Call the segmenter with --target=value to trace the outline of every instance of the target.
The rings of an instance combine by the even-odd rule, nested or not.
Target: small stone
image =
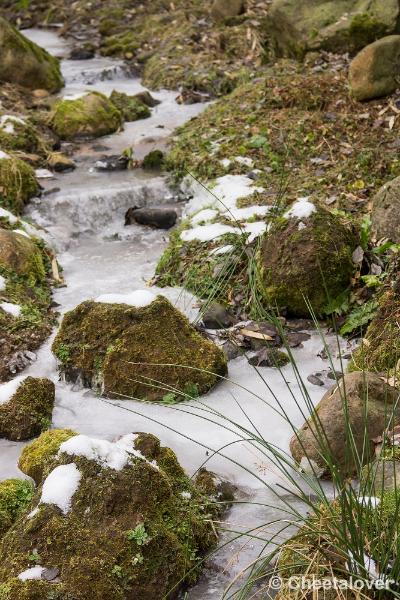
[[[307,379],[311,384],[318,386],[323,386],[324,384],[324,382],[316,375],[311,374],[311,375],[308,376]]]
[[[224,306],[217,302],[211,302],[206,308],[203,314],[202,318],[204,325],[206,329],[224,329],[230,327],[232,324],[232,318]]]
[[[289,332],[286,336],[286,340],[290,348],[302,347],[302,342],[309,340],[311,337],[311,335],[303,332]]]
[[[96,170],[101,171],[117,171],[126,170],[128,166],[128,162],[129,162],[127,158],[123,156],[106,156],[96,162],[95,165]]]
[[[81,46],[77,46],[71,50],[69,58],[71,59],[69,60],[86,60],[94,58],[95,52],[94,48],[90,47]]]

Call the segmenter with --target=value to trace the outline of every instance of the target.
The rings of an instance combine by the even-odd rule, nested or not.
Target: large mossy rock
[[[394,288],[386,290],[380,298],[377,312],[370,324],[363,339],[361,346],[354,351],[352,357],[352,361],[350,365],[350,370],[366,370],[378,372],[386,376],[396,375],[398,378],[398,362],[400,359],[400,341],[399,328],[398,324],[400,319],[400,296],[397,284]]]
[[[6,532],[11,527],[31,501],[34,494],[34,487],[31,481],[16,479],[9,479],[0,482],[0,540]]]
[[[386,35],[394,33],[397,29],[400,12],[398,0],[301,0],[273,0],[266,21],[267,40],[277,56],[302,57],[306,51],[322,49],[341,53],[346,52],[355,53],[368,44]]]
[[[382,186],[373,198],[371,215],[372,227],[374,232],[378,239],[383,238],[387,238],[396,243],[400,243],[400,176]]]
[[[0,206],[10,210],[16,214],[20,214],[27,202],[39,192],[39,186],[37,182],[33,168],[22,160],[14,157],[0,158]]]
[[[15,83],[31,89],[36,89],[40,88],[55,92],[61,89],[63,82],[58,59],[52,56],[34,43],[30,41],[4,19],[0,17],[0,52],[1,56],[0,67],[0,81]]]
[[[63,443],[31,505],[4,537],[0,547],[0,590],[10,590],[10,598],[27,600],[50,598],[82,600],[133,600],[158,600],[177,597],[180,588],[195,581],[201,567],[201,559],[216,543],[215,530],[211,521],[219,512],[216,507],[185,474],[171,449],[160,446],[158,438],[144,434],[130,434],[114,443],[78,435]],[[39,579],[22,581],[18,576],[35,566],[39,572]],[[33,553],[37,556],[36,564],[29,561]]]
[[[399,87],[400,65],[400,35],[392,35],[383,38],[363,48],[351,62],[349,72],[349,79],[352,96],[357,100],[363,101],[386,96],[394,92]]]
[[[70,140],[82,138],[95,138],[113,133],[118,130],[122,123],[122,118],[121,113],[111,101],[104,95],[96,92],[92,92],[74,100],[62,100],[56,103],[51,119],[51,126],[56,134],[63,140]]]
[[[130,96],[124,93],[115,90],[110,94],[110,99],[112,102],[121,113],[125,121],[130,122],[142,119],[149,118],[151,115],[151,109],[136,96]]]
[[[27,153],[34,153],[38,152],[40,143],[38,136],[32,126],[20,118],[9,115],[2,115],[0,122],[0,147],[2,151],[21,151]]]
[[[16,441],[26,440],[38,435],[50,426],[55,397],[55,387],[53,382],[45,378],[23,377],[0,386],[0,398],[7,395],[9,389],[9,400],[3,403],[0,399],[0,437]]]
[[[41,281],[45,276],[45,269],[41,253],[38,247],[28,237],[10,230],[0,228],[0,266],[7,270],[13,271],[18,275],[26,275],[32,278],[33,281]]]
[[[328,474],[328,464],[325,457],[329,456],[331,462],[344,473],[353,474],[356,466],[350,440],[351,435],[359,456],[366,464],[374,455],[374,445],[372,440],[383,433],[386,427],[400,422],[400,408],[397,404],[398,394],[397,390],[387,384],[377,375],[372,373],[354,372],[344,376],[340,383],[325,394],[315,410],[315,415],[308,420],[291,440],[290,449],[293,457],[298,464],[304,464],[304,461],[314,463],[324,474]]]
[[[180,394],[194,396],[207,392],[218,382],[218,377],[226,374],[226,360],[221,350],[195,330],[186,318],[164,297],[158,295],[149,305],[139,308],[125,304],[113,304],[89,301],[83,303],[65,315],[61,327],[53,345],[53,351],[60,361],[60,367],[68,379],[80,377],[85,385],[98,389],[108,397],[131,397],[154,401],[162,400],[167,394],[169,399],[177,398]]]
[[[348,226],[342,223],[340,218],[323,209],[310,209],[308,216],[301,216],[302,208],[306,203],[300,201],[293,206],[293,216],[284,217],[277,220],[265,237],[261,250],[261,264],[263,271],[266,300],[271,307],[286,308],[290,315],[305,317],[311,316],[307,300],[316,314],[321,315],[330,300],[334,299],[348,287],[354,269],[352,254],[357,245],[356,237]],[[301,211],[296,211],[298,205]]]

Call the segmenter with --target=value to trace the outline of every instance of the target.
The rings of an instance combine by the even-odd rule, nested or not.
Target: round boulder
[[[261,250],[261,261],[263,270],[265,287],[265,298],[269,305],[281,309],[286,308],[291,316],[310,317],[310,310],[308,303],[317,315],[322,315],[329,300],[335,298],[349,286],[354,269],[352,254],[357,245],[356,237],[348,226],[342,223],[340,218],[325,210],[317,207],[305,198],[296,202],[290,210],[273,224],[265,238]]]
[[[392,93],[399,87],[400,63],[400,35],[391,35],[383,38],[363,48],[350,64],[349,77],[351,92],[354,98],[359,101],[363,101],[386,96]]]
[[[55,133],[63,140],[70,140],[84,138],[95,138],[113,133],[118,130],[122,123],[122,117],[120,112],[112,102],[105,96],[97,92],[92,92],[74,100],[62,100],[56,103],[51,119],[51,125]]]
[[[0,52],[1,56],[0,67],[0,80],[23,86],[32,89],[42,88],[54,92],[60,90],[64,83],[62,78],[58,59],[52,56],[46,51],[26,38],[14,27],[4,19],[0,17]]]
[[[245,4],[244,0],[214,0],[213,4],[211,8],[211,15],[214,20],[218,22],[227,19],[237,16],[243,13],[245,9]]]
[[[356,372],[345,375],[338,385],[327,391],[316,408],[315,412],[292,439],[290,445],[292,456],[299,465],[312,463],[319,474],[329,474],[329,467],[325,457],[329,457],[334,464],[346,474],[355,474],[356,464],[350,442],[350,434],[359,456],[363,458],[364,464],[373,459],[375,446],[372,440],[381,434],[389,424],[394,425],[400,422],[400,406],[397,405],[398,391],[384,382],[378,375],[371,373]]]
[[[39,186],[35,176],[35,173],[32,167],[22,160],[12,157],[0,158],[0,206],[7,209],[16,214],[20,214],[27,202],[39,192]]]

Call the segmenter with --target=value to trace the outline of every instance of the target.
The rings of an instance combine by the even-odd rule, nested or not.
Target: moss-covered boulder
[[[343,223],[340,218],[306,200],[298,200],[286,214],[274,223],[265,238],[261,250],[261,261],[265,286],[265,299],[271,307],[285,308],[292,316],[310,316],[308,302],[317,315],[321,315],[329,301],[335,298],[349,286],[354,269],[352,254],[357,245],[356,238],[350,227]]]
[[[216,543],[215,530],[211,521],[218,512],[215,506],[185,474],[172,450],[160,446],[158,438],[144,434],[131,434],[113,443],[77,435],[63,443],[47,477],[39,488],[30,507],[4,537],[0,549],[0,589],[12,589],[12,598],[34,599],[47,597],[80,600],[130,599],[153,600],[177,596],[180,589],[194,581],[199,573],[201,559]],[[28,579],[34,567],[37,579]]]
[[[1,56],[0,71],[0,80],[6,82],[18,84],[31,89],[43,88],[52,92],[58,91],[63,85],[63,80],[61,73],[58,59],[54,57],[21,34],[18,30],[2,18],[0,18],[0,52]]]
[[[381,434],[388,425],[400,423],[400,407],[397,402],[398,396],[397,390],[386,383],[376,374],[370,373],[355,372],[345,375],[338,385],[327,391],[316,408],[315,412],[291,440],[290,449],[293,457],[298,464],[310,463],[316,465],[316,470],[328,475],[328,459],[345,473],[353,474],[356,466],[352,444],[356,447],[359,456],[366,464],[374,457],[374,445],[372,440]]]
[[[398,377],[398,362],[400,358],[400,340],[398,324],[400,317],[400,295],[396,286],[394,289],[389,289],[383,293],[379,301],[378,311],[369,326],[363,339],[361,346],[353,352],[350,370],[367,370],[382,373],[387,376],[396,374]]]
[[[8,479],[0,482],[0,539],[10,527],[11,527],[31,501],[34,493],[34,487],[31,481],[16,479]]]
[[[218,377],[226,374],[226,360],[221,350],[192,327],[189,322],[168,300],[161,296],[156,297],[148,292],[137,292],[127,297],[108,297],[96,302],[88,301],[81,304],[65,316],[53,345],[53,351],[60,361],[60,368],[69,380],[80,377],[84,385],[95,388],[108,397],[131,397],[154,401],[159,401],[166,397],[170,400],[185,396],[195,397],[208,391],[218,382]],[[142,294],[146,294],[146,305],[140,306]],[[135,304],[137,297],[140,305]]]
[[[125,121],[130,122],[147,118],[151,116],[150,108],[135,96],[130,96],[124,93],[115,90],[110,94],[110,99],[122,115]]]
[[[95,138],[113,133],[118,130],[122,123],[122,117],[120,112],[112,102],[104,95],[96,92],[92,92],[74,100],[62,100],[56,103],[50,122],[52,128],[57,135],[64,140],[70,140],[82,138]]]
[[[368,44],[384,36],[396,31],[398,19],[400,12],[398,0],[305,0],[273,0],[270,10],[266,19],[266,27],[267,39],[276,55],[298,58],[303,56],[306,51],[321,49],[336,52],[346,52],[355,53]]]
[[[18,275],[27,275],[31,277],[33,281],[39,281],[43,279],[45,275],[45,270],[41,253],[39,249],[30,238],[14,231],[0,228],[0,267],[13,271]]]
[[[67,429],[51,429],[44,432],[36,439],[23,448],[18,465],[21,471],[33,479],[38,486],[40,484],[48,467],[55,458],[62,443],[74,436],[79,434],[71,430]]]
[[[392,93],[397,89],[400,72],[400,35],[391,35],[383,38],[363,48],[350,64],[349,77],[351,92],[355,99],[363,101],[386,96]]]
[[[156,149],[151,151],[143,158],[142,165],[143,169],[154,170],[160,170],[164,167],[165,163],[165,155],[160,149]]]
[[[237,16],[244,12],[245,6],[244,0],[214,0],[214,1],[211,7],[211,15],[214,20],[218,22]]]
[[[2,115],[0,118],[0,147],[2,151],[22,151],[28,153],[34,153],[38,151],[40,142],[38,137],[33,127],[22,119],[11,115]]]
[[[39,192],[39,188],[33,168],[22,160],[14,157],[8,157],[4,158],[0,158],[0,207],[6,208],[17,214],[21,213],[26,203]]]
[[[55,385],[49,379],[20,376],[9,382],[0,385],[0,436],[15,441],[26,440],[38,435],[50,426],[55,397]]]

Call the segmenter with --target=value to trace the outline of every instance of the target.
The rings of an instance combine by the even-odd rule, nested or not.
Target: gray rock
[[[230,327],[232,324],[232,318],[224,306],[217,302],[211,302],[206,308],[203,314],[202,318],[204,325],[206,329],[224,329]]]
[[[227,19],[237,16],[243,13],[245,8],[244,0],[214,0],[211,9],[211,15],[214,20],[218,22]]]

